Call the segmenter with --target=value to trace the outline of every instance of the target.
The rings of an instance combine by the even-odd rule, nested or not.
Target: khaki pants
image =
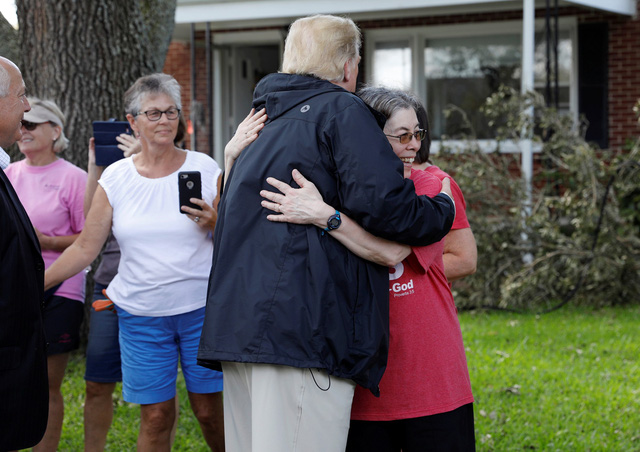
[[[341,452],[345,450],[349,426],[351,405],[355,386],[353,381],[329,376],[322,370],[263,364],[223,362],[225,443],[227,452]]]

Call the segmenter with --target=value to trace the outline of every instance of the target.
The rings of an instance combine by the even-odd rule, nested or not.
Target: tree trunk
[[[66,115],[65,135],[70,139],[70,146],[61,156],[82,168],[86,168],[88,139],[92,136],[92,121],[114,118],[124,121],[123,94],[136,79],[143,75],[161,71],[173,31],[176,0],[16,0],[22,58],[21,68],[29,95],[55,100]]]
[[[19,47],[18,32],[6,19],[1,13],[0,15],[0,55],[12,61],[20,67],[21,65],[20,51]],[[9,153],[12,162],[20,159],[20,153],[15,144],[8,147],[5,151]]]
[[[18,41],[18,33],[2,14],[0,14],[0,55],[13,61],[15,64],[20,65],[20,55]]]

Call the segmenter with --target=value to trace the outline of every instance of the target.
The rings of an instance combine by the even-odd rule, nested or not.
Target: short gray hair
[[[431,140],[429,121],[428,114],[420,99],[413,93],[408,92],[396,89],[391,89],[383,87],[373,87],[369,86],[361,89],[357,93],[362,100],[372,108],[383,114],[387,120],[397,111],[403,109],[413,109],[416,113],[420,128],[426,131],[425,139],[421,141],[421,146],[416,155],[416,161],[421,164],[429,160]]]
[[[368,105],[385,116],[387,120],[398,110],[409,109],[414,110],[414,104],[410,96],[405,91],[391,89],[383,87],[373,87],[369,86],[361,89],[357,93],[360,98]]]
[[[124,96],[124,102],[125,112],[134,116],[140,113],[141,105],[144,97],[151,94],[165,94],[172,98],[178,109],[182,109],[181,100],[181,87],[175,78],[170,75],[162,73],[153,74],[141,77],[127,90]]]

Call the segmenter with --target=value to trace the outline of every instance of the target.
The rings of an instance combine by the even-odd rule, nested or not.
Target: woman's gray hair
[[[368,86],[359,90],[357,94],[365,103],[385,116],[387,120],[396,112],[403,109],[414,109],[414,104],[408,94],[404,91],[391,89],[383,87],[376,87]]]
[[[124,96],[125,113],[135,116],[140,112],[143,99],[148,95],[161,94],[165,94],[172,98],[177,108],[181,110],[181,87],[175,78],[170,75],[162,73],[157,73],[141,77],[127,90]]]
[[[419,164],[429,160],[431,140],[429,121],[427,112],[421,101],[415,94],[397,89],[391,89],[383,87],[373,87],[369,86],[361,89],[357,94],[365,103],[385,116],[387,120],[397,111],[401,109],[413,109],[416,113],[420,128],[426,131],[426,138],[421,142],[421,146],[417,153],[416,160]]]
[[[60,128],[60,134],[53,144],[53,151],[57,153],[61,152],[68,148],[69,141],[64,132],[64,126],[66,123],[66,117],[57,104],[52,100],[45,100],[35,97],[29,97],[28,100],[32,110],[39,108],[42,108],[47,110],[60,120],[58,124],[49,121],[52,125]]]
[[[8,95],[10,86],[10,81],[11,81],[9,72],[7,70],[3,65],[0,65],[0,97],[5,97]]]

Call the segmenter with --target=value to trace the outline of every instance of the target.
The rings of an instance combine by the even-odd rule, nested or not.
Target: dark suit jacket
[[[42,322],[41,305],[43,301],[44,267],[39,244],[31,223],[4,171],[0,168],[0,451],[23,449],[37,444],[44,435],[48,416],[48,382],[44,332]]]

